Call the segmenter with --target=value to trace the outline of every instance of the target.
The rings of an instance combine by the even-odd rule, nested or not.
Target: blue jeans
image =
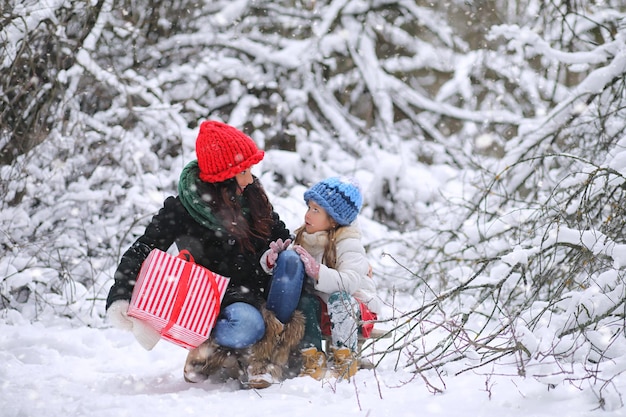
[[[305,275],[303,265],[298,254],[291,249],[280,253],[276,263],[266,303],[268,310],[272,311],[282,323],[288,322],[293,314],[299,302]],[[224,307],[218,317],[212,333],[212,337],[218,345],[236,349],[244,348],[252,345],[261,339],[265,332],[265,325],[262,314],[255,306],[242,302],[237,302]]]
[[[212,336],[217,344],[221,346],[238,349],[247,347],[252,345],[262,338],[265,332],[265,326],[262,314],[257,308],[249,304],[242,302],[236,302],[225,307],[221,311],[212,332]]]
[[[304,266],[298,254],[292,250],[285,250],[279,254],[274,270],[272,279],[266,302],[267,309],[273,312],[282,323],[287,323],[291,318],[299,302],[302,291],[305,275]]]

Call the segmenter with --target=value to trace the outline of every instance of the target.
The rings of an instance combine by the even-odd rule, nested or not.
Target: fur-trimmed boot
[[[241,381],[246,387],[257,389],[266,388],[275,383],[283,382],[285,372],[289,362],[291,352],[297,347],[304,333],[304,317],[299,311],[295,312],[291,320],[283,325],[272,312],[263,307],[261,311],[263,315],[266,327],[265,335],[261,340],[249,348],[245,358],[247,374],[247,381]]]
[[[296,310],[289,321],[285,324],[277,345],[272,354],[271,361],[273,364],[281,366],[283,369],[288,366],[292,353],[295,353],[304,335],[305,317],[300,311]]]
[[[279,382],[282,378],[282,369],[272,366],[271,359],[273,351],[276,347],[277,341],[284,329],[283,324],[276,318],[274,314],[263,306],[261,309],[266,327],[264,337],[249,348],[243,359],[246,372],[247,380],[241,381],[244,386],[256,389],[268,388],[272,383]]]
[[[184,377],[185,381],[192,383],[202,382],[212,376],[215,376],[221,379],[235,378],[239,377],[240,370],[237,355],[230,349],[219,346],[212,339],[208,339],[198,347],[189,351],[184,368]]]

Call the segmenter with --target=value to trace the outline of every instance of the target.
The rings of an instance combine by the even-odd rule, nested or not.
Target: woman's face
[[[235,176],[238,186],[238,194],[241,194],[248,185],[252,184],[254,180],[251,172],[251,168],[246,169],[246,170],[239,173]]]
[[[305,215],[305,231],[310,234],[315,233],[319,231],[328,231],[335,227],[335,223],[332,219],[323,208],[313,201],[309,200],[308,204],[308,208]]]

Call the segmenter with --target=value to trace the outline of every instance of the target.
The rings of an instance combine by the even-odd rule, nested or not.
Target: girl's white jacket
[[[381,313],[380,302],[376,292],[376,285],[374,279],[368,275],[370,266],[361,239],[361,233],[358,227],[350,225],[339,228],[335,235],[337,254],[336,267],[332,269],[321,263],[323,253],[328,237],[328,232],[323,231],[312,234],[303,233],[303,240],[301,244],[315,259],[320,264],[319,279],[314,285],[315,294],[320,296],[326,303],[331,292],[346,291],[360,301],[367,305],[368,309],[375,313]],[[265,266],[266,251],[261,260],[261,265]]]

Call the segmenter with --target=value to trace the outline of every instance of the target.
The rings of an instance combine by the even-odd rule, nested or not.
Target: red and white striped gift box
[[[154,248],[143,263],[135,284],[129,308],[128,315],[144,321],[159,332],[162,338],[188,349],[195,348],[207,339],[219,313],[221,301],[228,285],[229,279],[183,258],[186,254],[191,259],[190,253],[184,251],[177,257]]]

